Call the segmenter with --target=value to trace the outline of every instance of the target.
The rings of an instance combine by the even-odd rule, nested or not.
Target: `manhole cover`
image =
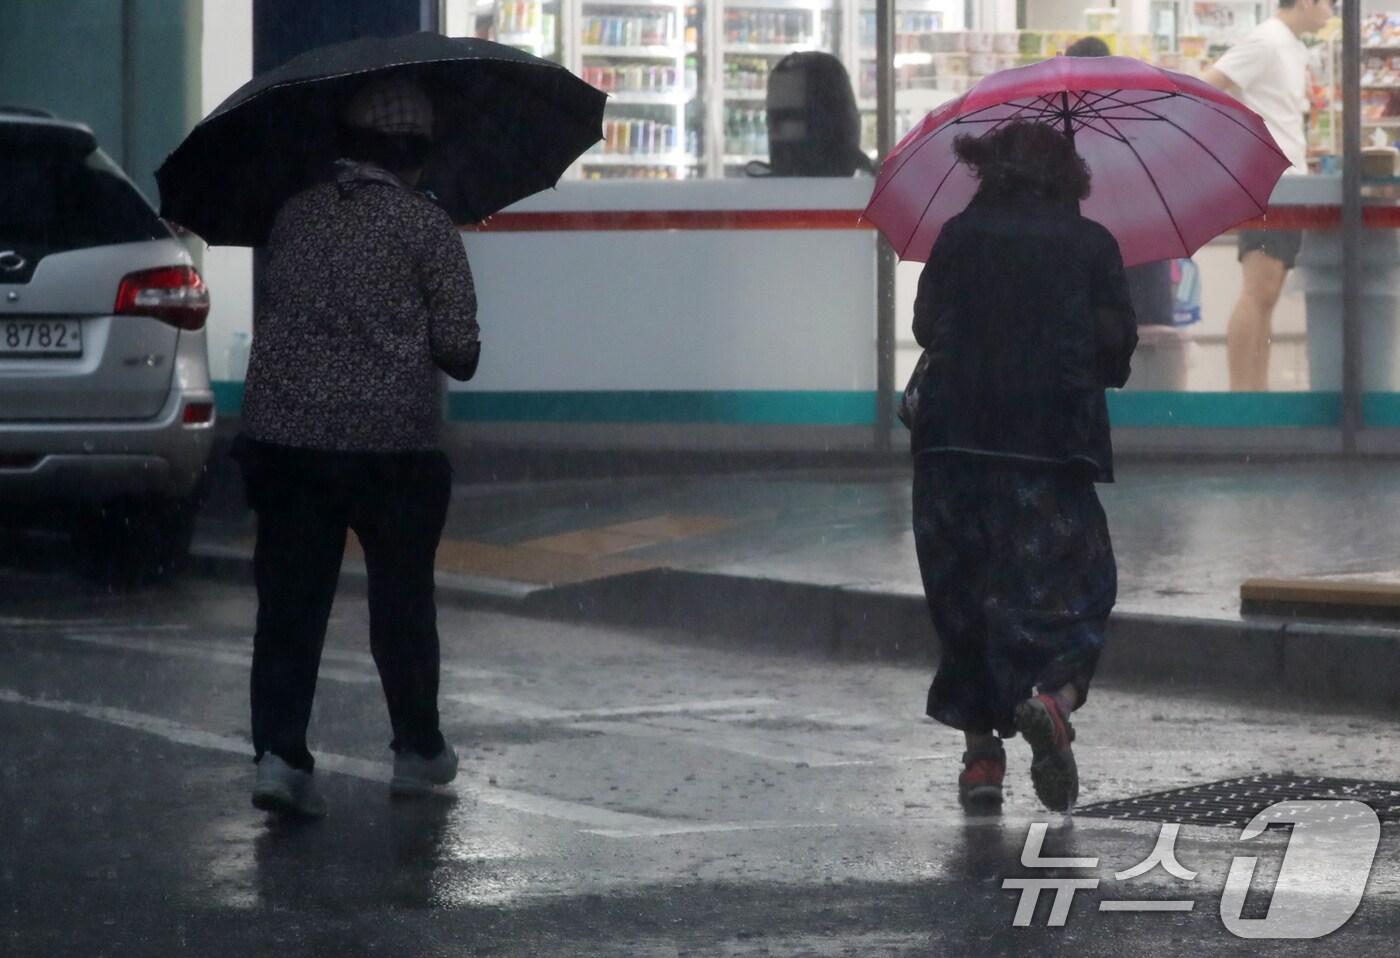
[[[1278,774],[1251,776],[1143,795],[1121,800],[1097,803],[1076,807],[1076,814],[1093,817],[1243,828],[1263,809],[1281,801],[1360,801],[1374,809],[1383,826],[1400,823],[1400,782],[1388,782]]]

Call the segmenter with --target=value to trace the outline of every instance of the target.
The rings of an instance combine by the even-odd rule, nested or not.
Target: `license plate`
[[[0,357],[8,358],[59,357],[73,357],[82,355],[81,320],[55,320],[9,319],[0,321]]]

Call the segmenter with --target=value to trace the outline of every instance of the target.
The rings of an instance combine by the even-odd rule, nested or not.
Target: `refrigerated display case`
[[[713,3],[709,6],[715,19],[710,31],[717,54],[711,81],[718,92],[717,109],[711,119],[709,162],[716,175],[742,176],[749,161],[768,160],[766,98],[768,73],[777,62],[791,53],[817,50],[838,54],[841,0],[745,0],[741,2]]]
[[[768,159],[766,102],[769,72],[779,60],[794,52],[821,50],[839,57],[850,76],[862,116],[862,149],[875,156],[875,10],[873,0],[614,0],[441,0],[446,33],[490,38],[557,61],[609,95],[604,122],[605,137],[570,170],[568,178],[680,178],[742,176],[749,161]],[[965,0],[899,0],[896,11],[897,132],[901,133],[927,111],[966,88],[968,65],[964,50]]]
[[[563,62],[559,28],[563,0],[448,0],[443,5],[443,20],[446,34],[456,36],[473,36],[491,40],[521,49],[540,57]]]
[[[578,168],[584,178],[624,178],[685,179],[703,173],[701,125],[703,114],[698,103],[698,30],[685,3],[674,0],[632,0],[623,3],[587,0],[578,4],[577,39],[577,71],[584,80],[610,94],[604,120],[604,140],[581,159]]]
[[[895,41],[894,46],[896,142],[927,111],[966,88],[967,64],[962,42],[965,10],[963,0],[897,0],[895,11]],[[876,84],[876,8],[872,0],[859,0],[856,13],[858,30],[854,43],[847,45],[845,56],[862,116],[861,148],[873,159],[877,154]],[[956,41],[959,50],[951,52],[951,41]]]

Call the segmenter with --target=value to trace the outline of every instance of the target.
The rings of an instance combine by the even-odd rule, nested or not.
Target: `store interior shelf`
[[[893,57],[893,65],[897,68],[908,66],[919,66],[932,64],[934,60],[934,53],[922,51],[896,52]],[[877,56],[876,49],[868,47],[861,50],[861,60],[875,60]]]
[[[723,158],[724,164],[728,166],[736,166],[745,165],[754,161],[768,162],[770,157],[766,154],[726,154]]]
[[[507,45],[514,46],[540,47],[544,45],[544,36],[542,32],[533,31],[525,32],[498,33],[495,38],[497,42]]]
[[[802,11],[822,12],[833,8],[829,0],[738,0],[738,2],[726,2],[725,7],[726,11],[767,10]]]
[[[674,91],[607,91],[609,102],[621,105],[646,105],[669,106],[685,105],[693,96],[692,92],[676,90]]]
[[[822,49],[821,45],[815,41],[798,43],[726,43],[724,47],[725,54],[767,56],[783,56],[796,52],[812,51]]]
[[[579,161],[587,166],[629,166],[662,167],[682,167],[696,165],[698,161],[696,157],[686,154],[584,154]]]
[[[767,90],[759,89],[748,89],[744,90],[727,90],[723,91],[723,96],[726,101],[745,102],[765,102],[767,97]]]
[[[624,46],[602,45],[582,45],[580,49],[581,56],[645,59],[676,59],[685,55],[685,49],[681,46]]]

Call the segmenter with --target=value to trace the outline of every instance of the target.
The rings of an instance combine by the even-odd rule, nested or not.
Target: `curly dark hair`
[[[1089,196],[1091,184],[1090,172],[1083,158],[1075,151],[1072,141],[1057,128],[1045,123],[1019,119],[982,136],[961,135],[953,143],[954,150],[959,159],[970,167],[981,182],[977,196],[984,197],[1039,196],[1070,206]]]

